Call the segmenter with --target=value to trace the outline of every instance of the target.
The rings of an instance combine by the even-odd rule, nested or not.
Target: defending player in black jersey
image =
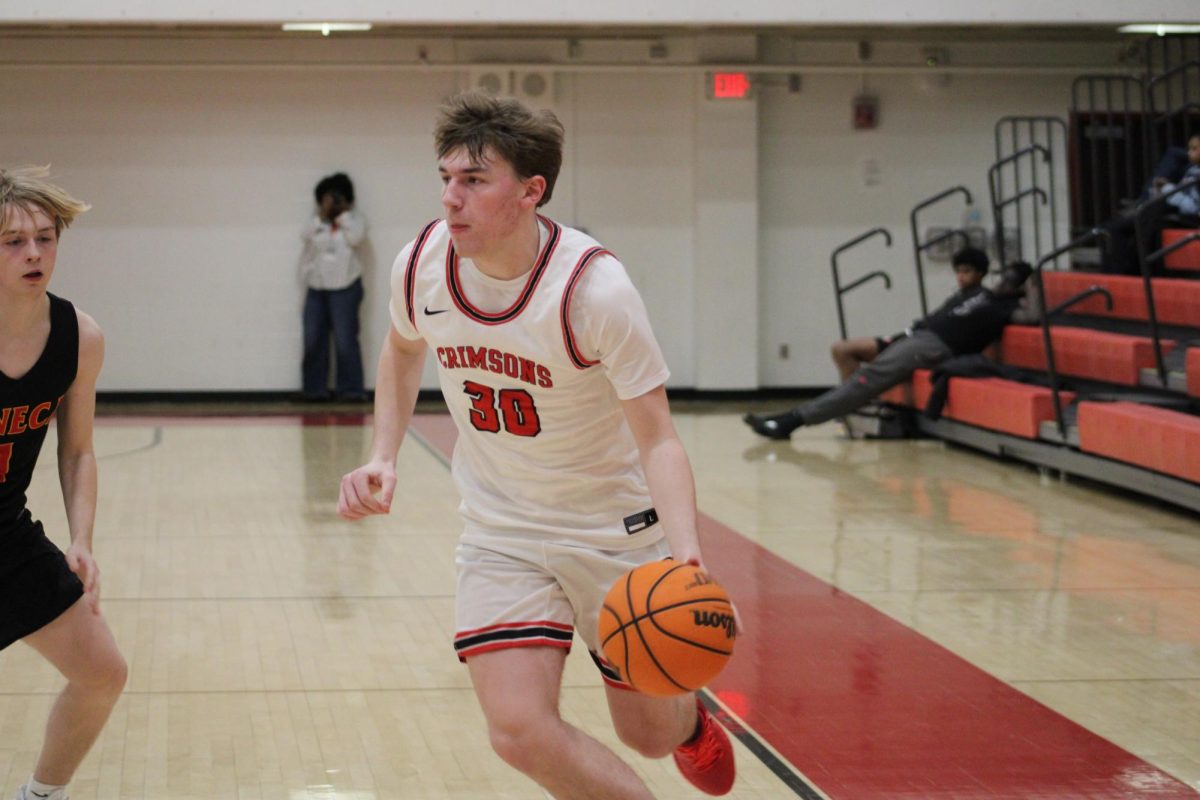
[[[96,380],[103,360],[103,335],[92,318],[48,292],[61,233],[87,206],[42,179],[44,169],[0,170],[0,651],[20,639],[49,660],[69,681],[52,708],[41,752],[30,780],[17,792],[17,800],[66,800],[65,787],[102,729],[124,686],[127,668],[101,612],[99,571],[92,555],[92,533],[97,494],[97,472],[92,440]],[[26,492],[51,419],[56,419],[59,473],[71,541],[65,554],[49,540],[26,506]]]

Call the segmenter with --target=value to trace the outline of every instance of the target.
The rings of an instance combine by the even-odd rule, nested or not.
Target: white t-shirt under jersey
[[[619,402],[641,395],[665,383],[669,373],[649,323],[644,304],[619,261],[584,234],[540,217],[539,257],[530,273],[510,281],[486,277],[469,260],[456,257],[444,222],[433,222],[402,250],[393,267],[391,313],[397,332],[406,339],[425,339],[438,361],[440,386],[460,433],[451,468],[462,497],[461,510],[471,530],[583,543],[613,549],[641,546],[661,536],[659,525],[630,536],[622,520],[651,507],[637,448]]]

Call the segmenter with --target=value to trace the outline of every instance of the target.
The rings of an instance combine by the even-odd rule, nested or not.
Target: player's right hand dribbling
[[[395,469],[390,465],[373,462],[358,468],[342,477],[340,489],[338,507],[338,514],[346,519],[355,520],[368,516],[389,513],[396,483]]]

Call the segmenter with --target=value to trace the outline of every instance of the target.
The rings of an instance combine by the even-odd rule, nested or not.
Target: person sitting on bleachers
[[[772,439],[787,439],[797,427],[817,424],[849,414],[888,389],[908,379],[916,369],[932,367],[953,356],[981,352],[999,337],[1007,323],[1033,324],[1039,320],[1038,306],[1032,297],[1026,298],[1025,283],[1033,270],[1027,262],[1014,262],[1004,269],[999,284],[989,291],[979,283],[959,291],[937,310],[902,333],[878,340],[877,356],[863,360],[840,385],[790,410],[772,415],[747,414],[743,420],[757,433]],[[961,252],[955,256],[956,271],[961,258],[968,258]],[[975,250],[982,257],[986,272],[987,256]],[[971,259],[978,264],[978,257],[971,255]],[[835,362],[839,348],[835,345]]]
[[[1189,165],[1178,184],[1170,182],[1167,178],[1156,178],[1154,184],[1160,194],[1165,194],[1172,191],[1185,182],[1192,182],[1191,186],[1166,198],[1166,202],[1179,213],[1189,215],[1200,215],[1200,132],[1190,137],[1188,141],[1187,157]]]
[[[1176,183],[1181,180],[1184,173],[1189,166],[1189,162],[1187,150],[1186,146],[1173,146],[1167,147],[1155,168],[1142,193],[1137,199],[1139,203],[1152,199],[1158,192],[1158,184],[1162,183],[1162,178],[1171,183]]]
[[[1195,184],[1166,198],[1165,202],[1145,208],[1146,202],[1171,191],[1185,182],[1200,180],[1200,133],[1188,138],[1185,167],[1177,181],[1172,179],[1180,172],[1174,169],[1168,173],[1166,166],[1172,159],[1165,157],[1150,184],[1142,202],[1129,208],[1104,224],[1109,240],[1105,250],[1102,268],[1105,273],[1135,275],[1141,272],[1134,217],[1140,214],[1143,233],[1147,237],[1146,250],[1151,252],[1161,247],[1161,230],[1171,224],[1167,217],[1171,214],[1180,214],[1191,217],[1200,213],[1200,185]],[[1162,275],[1162,266],[1161,262],[1151,265],[1151,275]],[[1198,223],[1193,219],[1184,219],[1182,224],[1189,225]]]
[[[965,247],[953,255],[951,262],[958,288],[957,292],[948,298],[934,314],[951,307],[982,291],[982,282],[987,273],[990,261],[986,253],[973,247]],[[845,380],[865,363],[873,360],[894,340],[903,333],[888,337],[864,337],[839,340],[832,345],[831,356],[837,368],[841,380]],[[916,321],[913,327],[918,328],[923,321]]]

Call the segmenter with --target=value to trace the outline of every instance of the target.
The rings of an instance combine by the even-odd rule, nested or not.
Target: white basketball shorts
[[[619,688],[629,688],[603,660],[598,639],[598,619],[605,595],[617,580],[635,566],[669,557],[669,547],[658,526],[632,536],[629,549],[610,550],[467,530],[460,541],[456,553],[457,573],[455,650],[461,662],[481,653],[512,647],[549,646],[570,649],[574,633],[578,633],[597,664],[606,683]],[[644,545],[633,540],[643,536]]]

